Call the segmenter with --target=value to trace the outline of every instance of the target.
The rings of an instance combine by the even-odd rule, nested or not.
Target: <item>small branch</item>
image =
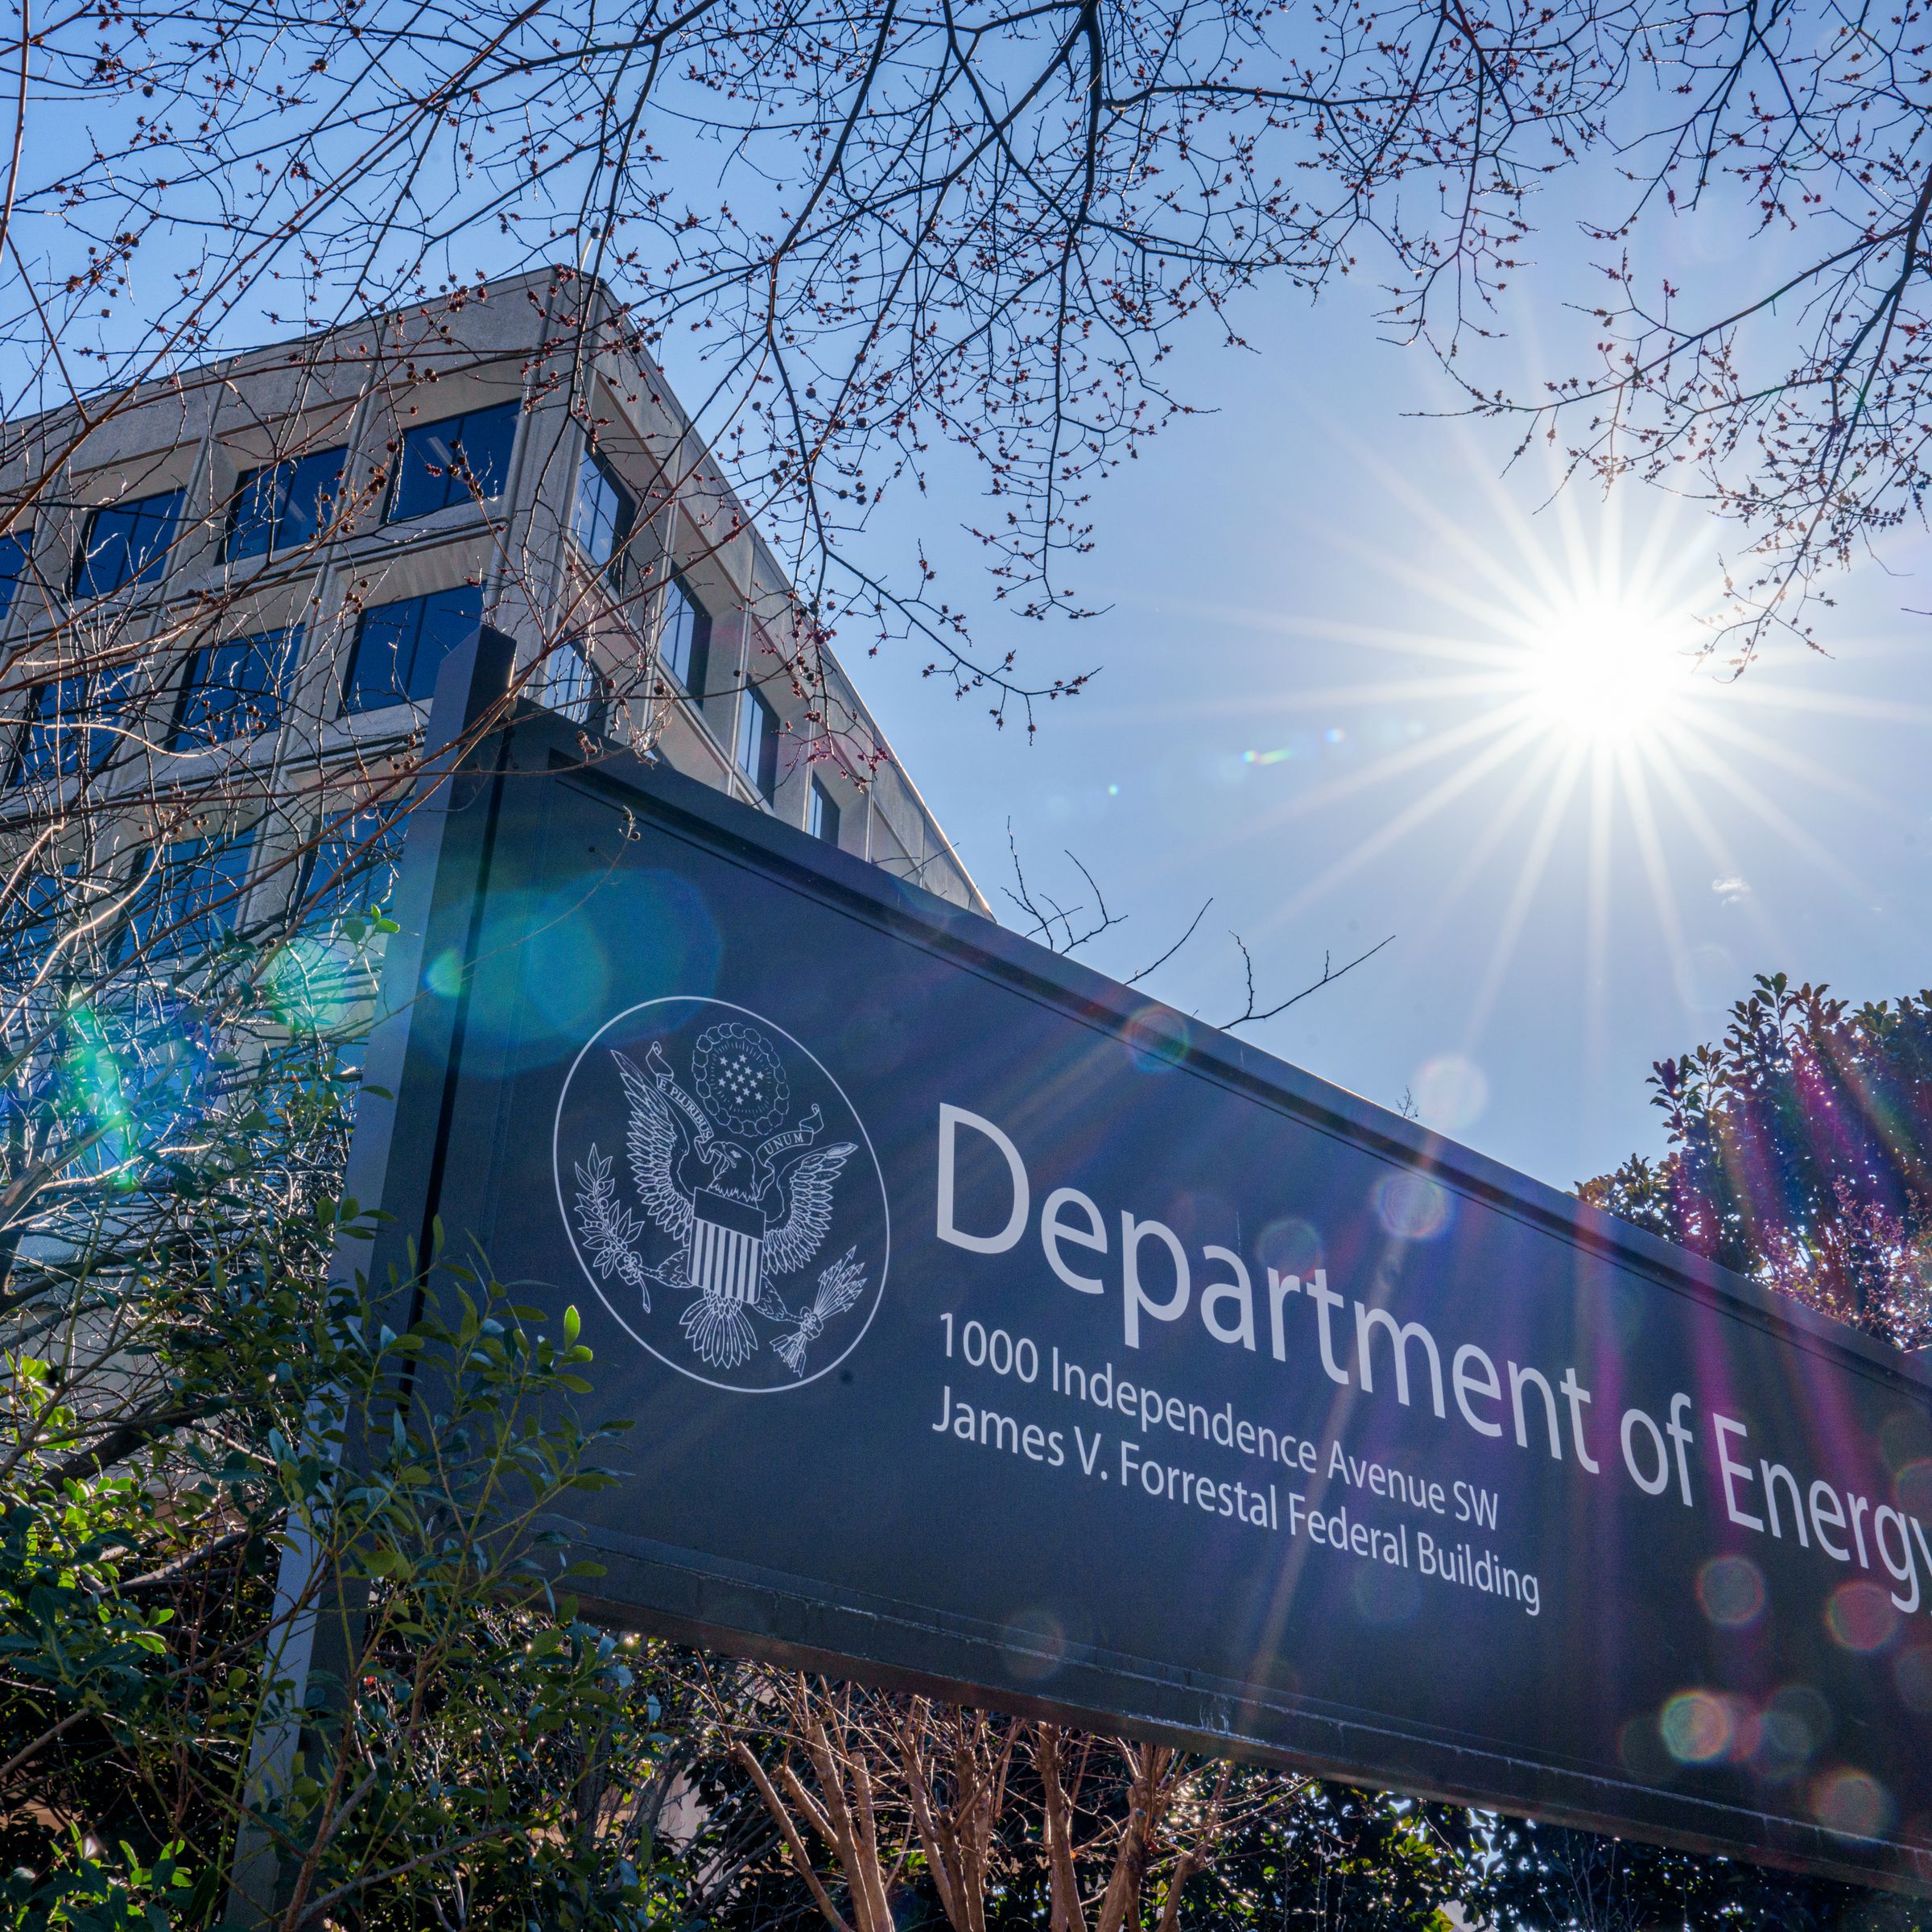
[[[146,1574],[120,1583],[119,1589],[122,1595],[167,1587],[249,1541],[254,1531],[246,1527],[225,1534]]]
[[[1137,985],[1174,957],[1192,937],[1206,912],[1213,904],[1212,894],[1203,904],[1179,939],[1164,952],[1148,965],[1126,979],[1123,983],[1129,985]]]
[[[1273,1018],[1320,989],[1335,982],[1390,944],[1396,935],[1392,934],[1339,968],[1331,967],[1331,955],[1325,952],[1323,974],[1315,981],[1272,1006],[1257,1009],[1253,960],[1249,948],[1238,934],[1230,934],[1241,953],[1246,973],[1247,995],[1245,1008],[1240,1015],[1220,1023],[1223,1030],[1232,1030],[1246,1024],[1257,1023]]]

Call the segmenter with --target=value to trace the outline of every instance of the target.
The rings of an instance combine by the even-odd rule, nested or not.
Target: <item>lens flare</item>
[[[1826,1624],[1834,1641],[1844,1649],[1862,1655],[1884,1649],[1897,1631],[1899,1615],[1885,1590],[1876,1583],[1860,1579],[1839,1585],[1828,1600],[1825,1613]]]
[[[1690,671],[1690,655],[1667,618],[1612,597],[1582,597],[1550,613],[1549,628],[1525,665],[1530,703],[1542,721],[1582,741],[1610,745],[1628,743],[1652,730],[1675,704]]]
[[[1699,1604],[1709,1621],[1723,1628],[1740,1628],[1754,1623],[1761,1614],[1766,1602],[1766,1590],[1761,1571],[1752,1560],[1740,1554],[1711,1558],[1699,1571],[1696,1588]]]
[[[1319,1232],[1306,1219],[1286,1216],[1265,1226],[1257,1243],[1257,1252],[1263,1264],[1282,1275],[1307,1276],[1323,1265],[1323,1246]]]
[[[1480,1119],[1487,1105],[1489,1092],[1488,1078],[1480,1066],[1464,1056],[1451,1054],[1430,1059],[1418,1071],[1413,1087],[1418,1117],[1427,1125],[1451,1134],[1464,1132]]]
[[[1885,1787],[1870,1774],[1856,1769],[1842,1768],[1825,1773],[1814,1782],[1810,1794],[1814,1815],[1827,1831],[1844,1836],[1866,1839],[1880,1835],[1890,1823],[1893,1807]]]
[[[1903,1651],[1893,1663],[1894,1679],[1901,1698],[1909,1708],[1922,1715],[1932,1715],[1932,1649],[1920,1647]]]
[[[1677,1693],[1665,1703],[1659,1720],[1659,1732],[1671,1757],[1681,1764],[1707,1764],[1723,1758],[1731,1751],[1736,1728],[1727,1700],[1707,1690],[1694,1690]]]
[[[1423,1174],[1398,1172],[1385,1177],[1376,1187],[1375,1197],[1377,1212],[1385,1230],[1396,1240],[1423,1241],[1435,1239],[1446,1229],[1453,1215],[1454,1201],[1447,1190]]]
[[[1916,1458],[1900,1469],[1893,1482],[1900,1507],[1908,1514],[1932,1518],[1932,1459]]]
[[[1163,1008],[1150,1005],[1143,1008],[1129,1021],[1124,1038],[1136,1071],[1163,1075],[1184,1063],[1191,1044],[1191,1030],[1185,1017]]]

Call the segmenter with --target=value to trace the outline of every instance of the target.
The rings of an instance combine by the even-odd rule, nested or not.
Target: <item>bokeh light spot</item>
[[[1430,1241],[1445,1232],[1453,1216],[1454,1199],[1447,1189],[1425,1174],[1404,1171],[1385,1175],[1376,1186],[1374,1197],[1377,1211],[1385,1231],[1395,1239],[1412,1241]]]
[[[1186,1018],[1166,1008],[1150,1005],[1141,1009],[1129,1022],[1125,1029],[1125,1042],[1136,1070],[1146,1073],[1166,1073],[1183,1063],[1187,1054],[1191,1034]]]
[[[1709,1559],[1699,1570],[1696,1587],[1699,1602],[1706,1616],[1714,1624],[1724,1628],[1740,1628],[1753,1624],[1764,1612],[1767,1591],[1761,1570],[1749,1558],[1740,1555],[1726,1555]]]
[[[1818,1692],[1802,1683],[1786,1685],[1774,1693],[1761,1715],[1754,1759],[1760,1773],[1773,1782],[1785,1781],[1798,1773],[1817,1752],[1830,1734],[1832,1724],[1831,1708]]]
[[[1904,1650],[1893,1662],[1894,1679],[1901,1699],[1911,1710],[1922,1715],[1932,1715],[1932,1649],[1916,1648]]]
[[[1672,1757],[1681,1764],[1706,1764],[1726,1757],[1732,1746],[1735,1732],[1732,1714],[1725,1699],[1703,1690],[1692,1690],[1678,1693],[1666,1702],[1659,1719],[1659,1732]]]
[[[1257,1253],[1262,1264],[1282,1275],[1305,1278],[1323,1264],[1323,1247],[1319,1234],[1310,1222],[1298,1216],[1286,1216],[1271,1222],[1263,1228],[1257,1244]]]
[[[1886,1591],[1879,1583],[1857,1579],[1838,1586],[1827,1602],[1824,1620],[1834,1641],[1847,1650],[1866,1655],[1883,1648],[1894,1637],[1899,1624],[1898,1614]]]
[[[431,992],[443,998],[453,999],[461,989],[464,972],[461,956],[455,947],[446,949],[431,962],[424,973],[424,984]]]
[[[1842,1835],[1867,1839],[1881,1834],[1890,1823],[1893,1808],[1885,1787],[1869,1774],[1856,1769],[1840,1768],[1822,1774],[1814,1783],[1810,1794],[1813,1814],[1827,1830]]]
[[[1022,1609],[1009,1620],[1004,1633],[1008,1669],[1017,1680],[1038,1683],[1056,1674],[1063,1662],[1067,1647],[1067,1637],[1060,1620],[1046,1607],[1035,1606]]]
[[[1489,1097],[1488,1081],[1481,1067],[1464,1056],[1451,1054],[1434,1056],[1419,1068],[1412,1084],[1415,1105],[1422,1121],[1445,1133],[1465,1131],[1482,1117]]]
[[[1932,1458],[1918,1458],[1908,1462],[1899,1470],[1893,1481],[1898,1505],[1907,1515],[1918,1517],[1922,1521],[1932,1518]]]

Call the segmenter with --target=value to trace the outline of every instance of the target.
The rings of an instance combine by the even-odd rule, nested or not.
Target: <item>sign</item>
[[[584,770],[573,728],[526,712],[412,840],[396,1103],[380,1134],[397,1242],[437,1215],[510,1278],[580,1307],[596,1357],[592,1414],[629,1417],[621,1484],[584,1501],[571,1534],[608,1570],[595,1614],[671,1633],[1078,1723],[1292,1761],[1356,1780],[1913,1888],[1932,1874],[1932,1404],[1925,1377],[1900,1357],[718,795],[628,761]]]

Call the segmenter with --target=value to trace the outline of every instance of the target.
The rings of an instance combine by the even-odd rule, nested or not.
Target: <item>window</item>
[[[69,939],[86,916],[78,888],[79,862],[72,861],[56,873],[37,872],[25,880],[4,927],[0,929],[0,982],[6,985],[10,995],[32,981],[62,940]]]
[[[279,723],[288,675],[299,650],[301,632],[297,626],[197,649],[191,658],[171,741],[172,749],[190,751],[274,730]]]
[[[706,679],[711,629],[710,615],[675,576],[665,584],[659,641],[659,658],[688,694],[701,697]]]
[[[737,759],[741,770],[769,803],[776,790],[779,725],[778,715],[760,691],[748,685],[743,694],[739,713]]]
[[[31,692],[23,728],[17,741],[8,783],[16,786],[40,778],[95,771],[105,765],[118,736],[114,720],[120,699],[131,675],[133,667],[123,664],[101,675],[77,672],[38,685]]]
[[[144,952],[152,964],[204,956],[217,947],[235,927],[254,846],[256,828],[250,827],[224,838],[188,840],[168,845],[136,896],[123,931],[121,952],[123,960]]]
[[[426,703],[433,694],[437,672],[448,652],[478,628],[481,621],[481,589],[469,584],[369,608],[362,617],[345,682],[343,707],[347,712],[369,710],[403,701]]]
[[[231,509],[225,555],[230,559],[268,555],[311,543],[328,526],[336,507],[348,452],[340,448],[312,453],[252,470],[243,476]]]
[[[308,902],[306,917],[310,923],[326,923],[345,914],[384,906],[393,891],[399,868],[404,825],[401,807],[393,805],[350,811],[324,821],[300,896]]]
[[[811,780],[807,808],[807,830],[811,836],[836,847],[839,843],[840,808],[817,778]]]
[[[588,661],[580,642],[565,642],[556,647],[548,660],[542,699],[543,705],[575,723],[591,724],[602,695],[601,681]]]
[[[429,514],[456,504],[499,497],[506,488],[520,402],[511,401],[408,429],[404,435],[387,520],[395,522]]]
[[[31,558],[33,533],[30,530],[0,536],[0,623],[4,623],[10,609],[19,581],[26,573]]]
[[[367,1004],[376,993],[386,937],[369,917],[389,902],[396,885],[405,827],[405,807],[394,803],[339,811],[323,820],[294,902],[310,942],[278,949],[264,980],[268,997],[283,1022],[299,1033],[328,1034],[345,1046],[335,1061],[337,1072],[349,1073],[360,1067],[360,1055],[348,1051],[348,1042],[365,1030],[373,1016]]]
[[[572,520],[572,534],[590,561],[601,570],[621,562],[622,549],[630,535],[635,514],[634,502],[596,452],[586,450],[580,463],[576,504]]]
[[[184,493],[177,489],[94,510],[89,518],[85,539],[76,564],[73,587],[75,595],[105,596],[130,584],[153,582],[164,572]]]
[[[9,782],[14,786],[54,774],[71,775],[80,768],[85,727],[89,679],[83,674],[77,674],[36,686],[30,695],[25,727],[17,744]]]

